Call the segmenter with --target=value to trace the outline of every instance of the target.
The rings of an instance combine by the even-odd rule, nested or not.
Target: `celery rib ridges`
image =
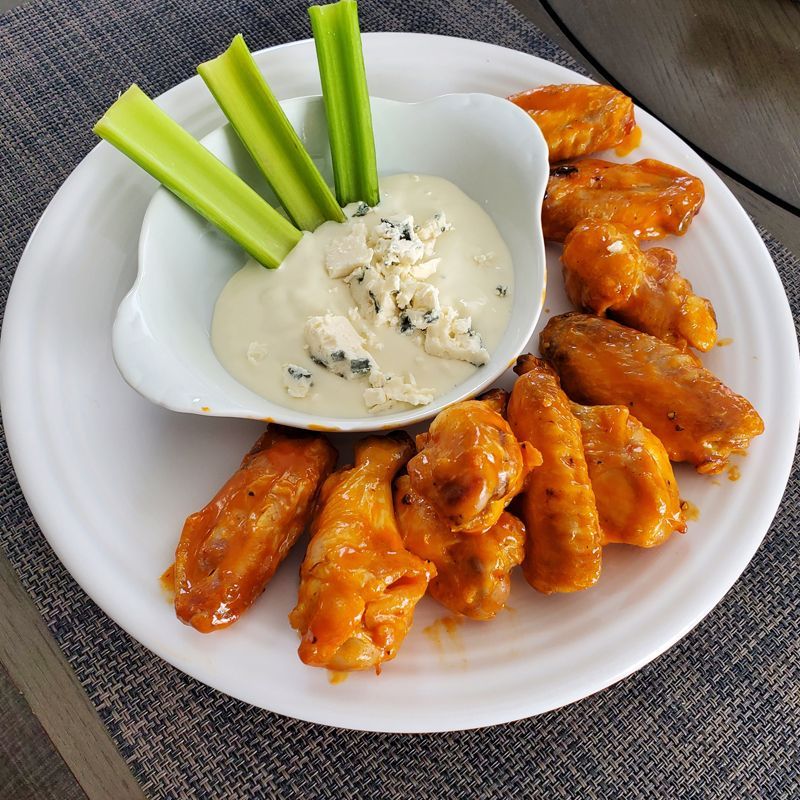
[[[334,195],[312,160],[258,68],[242,36],[238,33],[226,51],[216,58],[198,66],[198,71],[249,153],[274,190],[287,214],[297,227],[311,232],[327,220],[344,221],[345,217]]]
[[[125,154],[188,205],[227,234],[264,267],[276,268],[301,238],[301,233],[247,184],[165,113],[134,84],[112,105],[94,127],[94,132]]]
[[[337,198],[341,205],[361,200],[372,206],[379,202],[379,186],[371,111],[355,0],[341,0],[332,4],[309,7],[309,13],[317,55],[327,119]]]

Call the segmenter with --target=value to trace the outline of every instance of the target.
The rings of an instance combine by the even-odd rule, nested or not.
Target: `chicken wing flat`
[[[576,591],[594,585],[600,574],[602,541],[595,498],[584,455],[580,424],[572,414],[569,400],[561,389],[555,372],[540,359],[528,355],[519,357],[515,370],[520,376],[513,388],[508,407],[508,419],[516,435],[536,447],[542,454],[543,464],[531,473],[522,496],[522,515],[527,531],[527,542],[523,571],[530,585],[544,593]]]
[[[613,223],[588,218],[576,226],[566,238],[562,258],[566,289],[571,302],[580,309],[603,316],[607,314],[625,324],[682,348],[688,345],[703,351],[709,351],[715,344],[717,331],[716,318],[710,301],[693,293],[691,283],[676,271],[677,258],[671,250],[658,247],[643,251],[635,238],[623,228]]]
[[[659,239],[669,234],[683,235],[702,205],[704,198],[704,187],[701,180],[673,166],[651,159],[645,159],[632,164],[620,164],[597,159],[586,159],[552,168],[542,209],[543,232],[546,239],[563,242],[572,229],[587,217],[613,222],[627,228],[638,239]]]
[[[407,465],[413,491],[426,500],[454,531],[483,532],[494,526],[507,505],[521,490],[530,470],[540,462],[538,455],[528,443],[518,441],[500,411],[499,394],[486,399],[459,402],[443,410],[434,420],[427,433],[417,437],[418,454]]]
[[[297,653],[305,664],[339,670],[379,669],[381,663],[394,658],[413,620],[414,608],[426,591],[429,581],[436,573],[434,566],[409,552],[403,545],[394,516],[391,481],[414,452],[413,442],[405,433],[398,432],[382,437],[373,436],[362,440],[355,447],[355,466],[337,471],[324,484],[312,526],[312,537],[301,568],[298,603],[290,615],[290,623],[303,637]]]
[[[603,543],[622,543],[643,547],[653,547],[662,544],[675,531],[685,532],[686,527],[676,480],[667,452],[660,440],[622,406],[586,406],[571,404],[572,412],[579,422],[590,479],[595,495]]]
[[[412,552],[435,565],[438,574],[430,581],[429,594],[449,610],[477,620],[491,619],[504,607],[510,591],[510,574],[512,569],[522,562],[524,555],[525,529],[521,521],[504,511],[495,525],[484,533],[455,533],[429,503],[414,492],[408,476],[401,476],[395,484],[395,509],[398,525],[406,547]]]
[[[745,451],[753,437],[764,432],[763,421],[749,402],[729,389],[691,355],[653,337],[600,317],[571,313],[552,318],[539,336],[542,355],[558,371],[563,389],[576,403],[624,405],[661,440],[672,460],[690,462],[701,473],[715,473],[724,469],[730,454]]]
[[[205,507],[187,518],[177,547],[174,572],[176,614],[181,621],[205,633],[223,628],[235,622],[260,594],[310,519],[320,487],[336,463],[337,453],[324,436],[271,426],[245,457],[240,467]]]
[[[539,87],[510,96],[509,100],[527,112],[540,128],[548,145],[550,161],[555,162],[575,158],[619,145],[635,128],[634,107],[630,98],[610,86],[585,84],[562,84]]]

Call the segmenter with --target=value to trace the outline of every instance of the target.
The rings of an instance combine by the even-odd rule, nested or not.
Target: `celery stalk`
[[[301,237],[301,233],[248,185],[165,113],[134,84],[109,108],[93,129],[96,134],[109,142],[159,181],[180,199],[227,234],[265,267],[277,268]]]
[[[323,6],[310,6],[309,12],[319,66],[331,148],[337,197],[341,206],[356,201],[363,201],[372,206],[379,202],[379,187],[371,111],[355,0],[342,0]]]
[[[253,159],[269,182],[291,220],[301,229],[312,231],[326,220],[344,221],[345,217],[333,194],[309,155],[258,68],[240,33],[232,41],[228,49],[218,57],[198,66],[198,71]]]

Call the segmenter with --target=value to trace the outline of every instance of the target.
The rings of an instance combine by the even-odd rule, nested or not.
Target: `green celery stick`
[[[372,207],[379,202],[379,186],[371,111],[355,0],[341,0],[324,6],[310,6],[309,13],[316,49],[324,99],[333,164],[337,199],[342,206],[355,201],[363,201]]]
[[[301,229],[312,231],[326,220],[344,221],[345,217],[333,194],[309,155],[258,68],[241,34],[235,36],[227,50],[216,58],[198,66],[198,71],[253,159],[269,182],[291,220]]]
[[[227,234],[264,267],[275,268],[280,264],[303,235],[248,185],[165,113],[134,84],[109,108],[93,129],[96,134],[109,142],[159,181],[180,199]]]

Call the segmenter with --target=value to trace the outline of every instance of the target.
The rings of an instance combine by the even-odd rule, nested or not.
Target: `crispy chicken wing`
[[[604,543],[622,543],[644,547],[652,547],[662,544],[675,531],[685,532],[686,527],[677,485],[670,461],[661,441],[622,406],[584,406],[572,403],[572,412],[579,422],[590,479],[595,494],[600,526]]]
[[[601,567],[601,535],[596,504],[584,455],[580,425],[572,414],[569,401],[560,387],[556,374],[540,359],[526,355],[519,358],[515,370],[520,376],[514,386],[508,406],[508,419],[516,435],[539,449],[543,459],[542,465],[531,473],[522,496],[522,514],[527,530],[527,544],[523,570],[530,585],[543,593],[570,592],[586,588],[597,582]]]
[[[504,511],[495,525],[484,533],[455,533],[429,503],[412,490],[409,476],[401,476],[395,484],[395,509],[399,528],[406,547],[418,556],[433,563],[438,571],[428,587],[431,596],[451,611],[479,620],[491,619],[503,608],[510,592],[510,575],[512,568],[521,563],[524,556],[525,529],[519,519]]]
[[[671,460],[691,462],[700,473],[715,473],[724,469],[730,454],[745,451],[753,437],[762,433],[764,428],[761,418],[749,402],[729,389],[690,355],[656,338],[600,317],[571,313],[552,318],[540,335],[540,347],[543,355],[558,371],[564,391],[579,403],[624,405],[662,441]]]
[[[658,239],[670,234],[683,235],[704,201],[704,187],[701,180],[677,168],[653,159],[645,159],[633,164],[620,164],[597,159],[586,159],[552,168],[542,211],[543,230],[546,239],[563,242],[571,230],[586,218],[594,218],[616,223],[630,230],[637,239]]]
[[[494,411],[505,418],[509,396],[508,391],[498,388],[493,388],[483,393],[476,398],[481,401]]]
[[[425,592],[429,581],[436,573],[434,566],[409,552],[404,546],[396,525],[391,488],[392,480],[415,450],[406,433],[397,432],[383,437],[374,436],[361,440],[355,447],[355,466],[337,471],[324,484],[312,526],[312,537],[301,569],[298,603],[290,615],[290,623],[303,637],[297,653],[305,664],[339,670],[379,669],[381,663],[394,658],[413,620],[414,608]]]
[[[484,532],[495,525],[506,506],[521,489],[530,470],[540,462],[538,455],[527,443],[518,441],[502,414],[501,394],[494,394],[485,400],[470,400],[457,403],[443,410],[434,420],[427,433],[417,436],[418,453],[407,465],[413,491],[427,500],[454,531]]]
[[[240,467],[205,507],[187,518],[177,548],[174,569],[175,607],[178,619],[205,633],[231,625],[255,601],[305,527],[312,513],[319,488],[336,463],[336,451],[323,436],[270,426],[245,457]]]
[[[705,352],[712,348],[716,341],[716,318],[710,301],[694,294],[690,283],[676,271],[677,258],[671,250],[657,247],[642,252],[636,239],[623,228],[613,223],[588,218],[576,226],[566,238],[562,258],[567,293],[572,303],[582,310],[603,316],[607,314],[623,323],[682,348],[689,345]]]
[[[548,145],[551,162],[575,158],[619,145],[632,131],[635,126],[633,103],[629,97],[610,86],[585,84],[562,84],[539,87],[510,96],[509,100],[528,112],[541,130]]]

